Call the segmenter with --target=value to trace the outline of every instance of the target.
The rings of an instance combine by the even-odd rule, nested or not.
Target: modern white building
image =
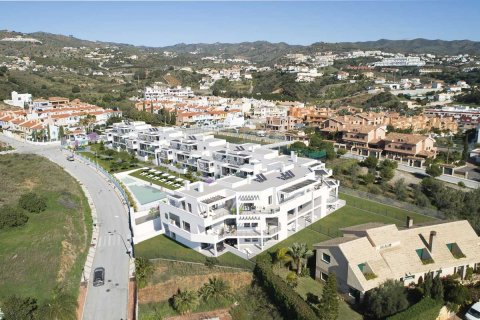
[[[30,106],[32,103],[32,95],[27,93],[23,94],[17,93],[16,91],[12,91],[11,94],[11,100],[4,100],[5,103],[13,106],[23,108],[26,106]]]
[[[179,86],[175,87],[161,86],[156,85],[152,87],[146,87],[145,89],[144,98],[147,100],[160,100],[165,97],[191,97],[195,96],[194,93],[190,87],[183,87]]]
[[[244,258],[249,258],[272,246],[327,215],[343,205],[343,201],[338,199],[338,181],[329,178],[331,172],[325,168],[324,164],[315,160],[299,158],[294,154],[290,156],[282,156],[272,153],[272,157],[264,158],[271,153],[259,147],[250,159],[250,165],[259,169],[259,174],[246,173],[246,175],[232,173],[211,183],[197,182],[189,184],[167,196],[167,203],[160,203],[161,221],[165,234],[175,240],[205,255],[216,256],[228,251]],[[229,149],[225,148],[216,152],[215,160],[205,167],[208,168],[220,166],[228,161],[224,152]],[[240,158],[249,156],[239,154]]]
[[[426,65],[425,61],[421,60],[420,57],[395,57],[393,58],[385,58],[381,61],[377,62],[375,62],[375,67],[402,67],[415,66],[420,67]]]
[[[167,201],[159,204],[161,216],[162,233],[201,253],[211,256],[217,256],[229,251],[244,258],[249,258],[284,239],[342,206],[345,202],[338,199],[338,181],[330,178],[332,171],[326,168],[324,163],[317,160],[298,157],[294,152],[290,155],[280,155],[278,151],[254,143],[231,144],[210,134],[186,134],[180,130],[171,127],[155,128],[142,122],[121,122],[106,130],[107,140],[112,147],[129,151],[144,159],[179,173],[192,172],[201,180],[174,191],[168,191]]]

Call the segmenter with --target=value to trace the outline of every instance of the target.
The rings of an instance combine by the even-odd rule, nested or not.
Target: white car
[[[467,312],[465,316],[465,319],[468,320],[479,320],[480,318],[480,302],[476,302],[478,303],[473,304]]]

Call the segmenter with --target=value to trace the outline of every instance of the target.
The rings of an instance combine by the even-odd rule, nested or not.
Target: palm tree
[[[282,247],[277,250],[275,256],[275,263],[284,266],[292,261],[292,257],[289,254],[289,248],[287,247]]]
[[[226,298],[230,297],[231,293],[229,284],[225,281],[216,277],[212,277],[214,278],[209,278],[209,281],[202,286],[199,291],[199,294],[202,299],[207,300],[212,299],[210,298],[217,299],[222,297]]]
[[[308,258],[313,255],[312,251],[308,249],[307,245],[304,243],[293,243],[293,245],[288,249],[288,253],[296,266],[297,270],[296,270],[298,275],[300,275],[302,270],[302,265],[304,261]]]
[[[185,290],[184,291],[178,290],[177,295],[176,293],[173,297],[173,305],[174,309],[180,313],[182,315],[190,312],[197,307],[199,302],[197,293],[195,291]]]
[[[67,293],[60,287],[56,287],[53,291],[52,298],[45,303],[41,308],[40,311],[42,318],[46,319],[59,320],[76,320],[77,318],[76,312],[78,304],[75,297]]]

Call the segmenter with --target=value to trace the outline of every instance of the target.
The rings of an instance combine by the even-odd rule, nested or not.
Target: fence
[[[446,219],[445,215],[439,210],[431,208],[423,208],[410,203],[400,201],[380,195],[373,194],[340,186],[339,188],[339,192],[363,199],[367,199],[381,204],[400,209],[413,212],[422,215],[439,219]],[[398,220],[403,220],[404,216],[388,209],[371,206],[360,200],[358,201],[348,201],[348,204],[357,208],[388,216]]]
[[[281,147],[280,150],[283,154],[289,155],[292,151],[296,152],[299,156],[308,157],[306,158],[314,159],[318,160],[326,157],[326,151],[324,150],[317,151],[313,151],[306,149],[291,148],[285,147]]]
[[[170,259],[164,258],[153,258],[148,260],[154,263],[158,261],[162,261],[178,263],[182,263],[194,265],[205,266],[205,263],[196,262],[181,260]],[[250,268],[243,268],[237,267],[227,266],[216,264],[215,263],[213,267],[218,268],[232,269],[236,270],[245,271],[252,271],[253,267],[254,267],[255,263],[249,260],[245,260],[251,262],[252,267]]]

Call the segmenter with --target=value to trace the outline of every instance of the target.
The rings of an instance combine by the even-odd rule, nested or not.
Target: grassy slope
[[[184,246],[169,238],[163,235],[161,235],[140,243],[135,246],[136,257],[143,257],[149,259],[160,258],[184,261],[203,263],[205,262],[205,256],[189,248]],[[243,268],[252,268],[252,263],[228,252],[217,258],[219,261],[219,265]]]
[[[0,175],[2,179],[2,188],[0,188],[0,204],[8,204],[15,205],[20,195],[31,190],[48,198],[47,210],[39,214],[30,214],[30,219],[25,227],[0,231],[0,299],[14,293],[19,295],[36,297],[40,302],[48,297],[59,279],[59,271],[61,267],[61,255],[64,259],[65,278],[62,284],[72,295],[77,296],[82,267],[85,260],[91,235],[91,216],[87,201],[78,183],[58,166],[41,157],[30,155],[19,155],[13,154],[0,156]],[[62,255],[62,241],[69,244],[71,250],[66,250],[67,254]]]

